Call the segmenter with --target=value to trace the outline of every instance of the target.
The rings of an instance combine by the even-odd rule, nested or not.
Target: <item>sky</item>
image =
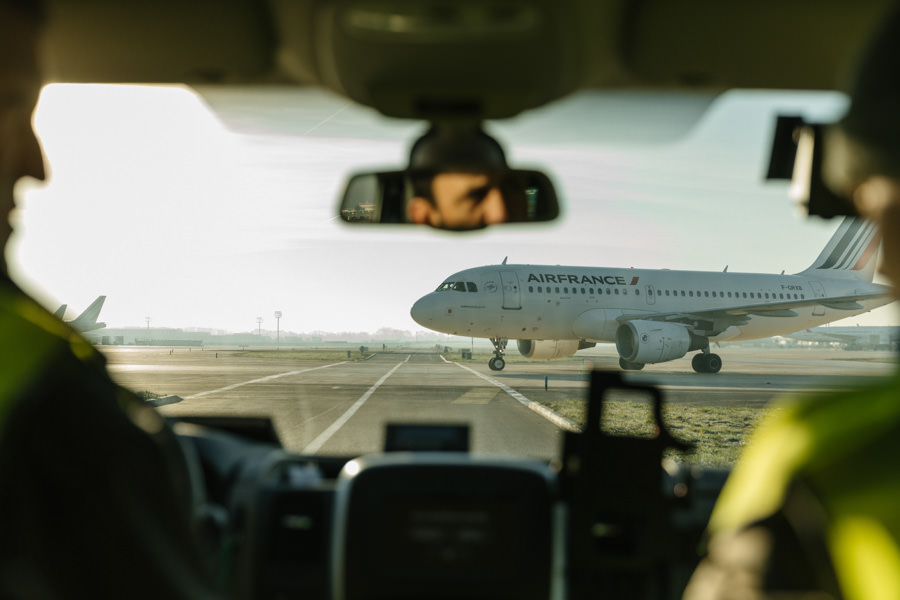
[[[498,262],[681,269],[744,272],[797,272],[810,265],[839,223],[802,217],[788,197],[787,183],[763,182],[775,114],[802,114],[812,120],[834,120],[846,106],[841,94],[734,91],[718,97],[582,93],[487,128],[504,146],[512,166],[539,168],[551,175],[564,205],[561,220],[541,226],[508,225],[457,235],[414,226],[346,225],[335,218],[343,183],[352,172],[402,168],[413,140],[425,130],[422,123],[388,119],[323,90],[291,88],[241,89],[53,84],[44,88],[34,122],[47,156],[50,176],[46,183],[19,182],[15,234],[6,252],[13,278],[52,310],[67,302],[71,319],[100,294],[108,296],[100,319],[115,327],[169,327],[244,332],[275,328],[274,311],[282,311],[281,331],[374,332],[383,328],[421,330],[408,314],[411,304],[457,270]],[[896,307],[890,306],[837,324],[897,324]]]

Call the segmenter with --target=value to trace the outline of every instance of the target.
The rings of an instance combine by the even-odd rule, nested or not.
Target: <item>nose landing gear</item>
[[[505,361],[503,357],[508,341],[506,338],[489,338],[494,348],[494,356],[489,361],[488,365],[491,370],[496,371],[500,371],[504,369],[505,365]]]

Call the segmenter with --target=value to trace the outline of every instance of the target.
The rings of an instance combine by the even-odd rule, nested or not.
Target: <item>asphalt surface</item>
[[[491,372],[484,361],[446,360],[438,354],[418,351],[378,353],[362,361],[358,355],[348,360],[299,359],[270,352],[239,352],[229,349],[104,347],[114,380],[134,390],[181,397],[181,401],[158,408],[166,415],[238,415],[271,417],[285,447],[290,451],[331,455],[354,455],[380,451],[384,442],[384,425],[389,422],[470,423],[472,451],[551,459],[558,457],[564,424],[541,410],[541,404],[552,400],[585,398],[590,368],[615,368],[615,358],[598,353],[560,361],[534,362],[508,362],[504,372]],[[840,350],[777,350],[733,347],[720,352],[726,364],[721,373],[710,375],[692,373],[687,359],[647,367],[644,371],[626,374],[627,380],[661,386],[668,402],[761,407],[787,393],[852,386],[893,372],[893,356],[885,352],[851,352]]]

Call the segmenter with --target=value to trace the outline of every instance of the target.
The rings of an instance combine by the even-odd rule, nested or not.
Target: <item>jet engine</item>
[[[665,362],[683,357],[688,351],[702,348],[705,342],[704,338],[691,333],[686,326],[675,323],[660,322],[640,320],[626,322],[619,326],[616,332],[616,347],[621,358],[628,362],[641,364]]]
[[[538,359],[552,359],[570,356],[579,350],[595,346],[594,342],[586,342],[582,340],[525,340],[521,339],[517,341],[517,346],[520,354],[527,358]]]

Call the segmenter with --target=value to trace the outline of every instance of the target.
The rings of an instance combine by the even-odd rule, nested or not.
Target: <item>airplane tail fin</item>
[[[64,318],[67,308],[67,304],[63,304],[59,306],[57,310],[53,313],[55,317],[61,320]]]
[[[827,277],[828,278],[848,278],[871,282],[874,276],[877,256],[881,238],[876,225],[866,220],[849,217],[843,221],[817,258],[807,269],[801,271],[798,275]]]
[[[100,328],[106,325],[97,322],[102,308],[107,296],[98,296],[89,306],[69,324],[74,328],[83,331]]]

